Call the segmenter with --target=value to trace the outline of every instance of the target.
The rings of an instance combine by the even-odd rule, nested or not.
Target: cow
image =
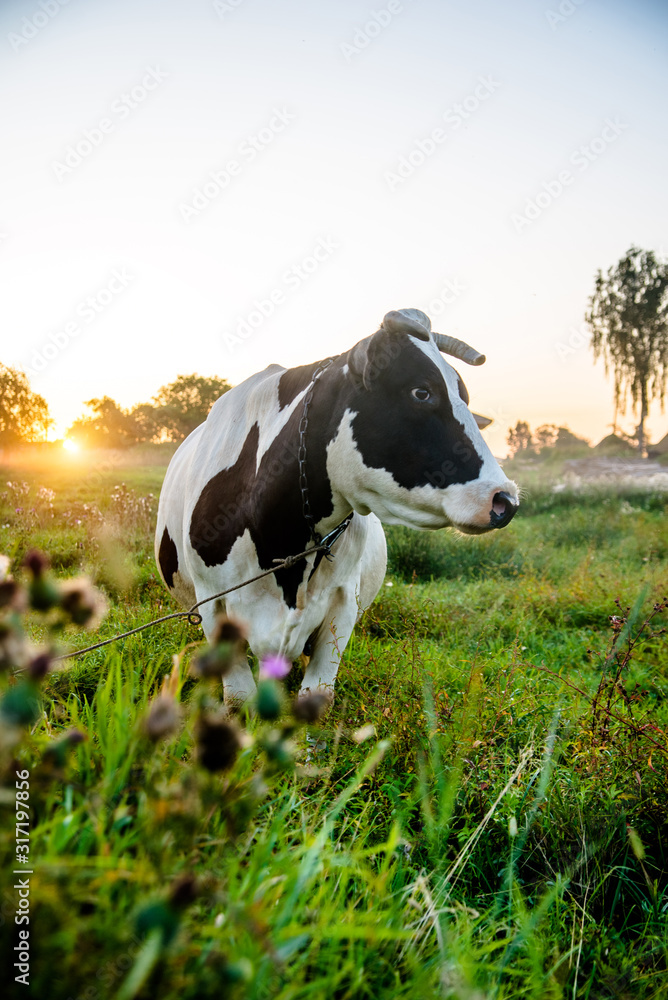
[[[384,580],[387,558],[383,522],[427,531],[450,526],[471,535],[507,526],[518,508],[518,487],[505,476],[480,434],[462,378],[443,358],[444,353],[476,366],[486,358],[460,340],[432,332],[429,318],[417,308],[387,312],[378,330],[337,357],[289,369],[273,364],[220,396],[205,421],[183,441],[169,464],[160,497],[156,533],[156,560],[165,586],[185,608],[255,576],[325,539],[332,550],[326,558],[322,549],[199,609],[205,634],[211,640],[220,612],[245,622],[251,649],[259,657],[273,653],[306,665],[301,692],[325,691],[332,698],[339,662],[361,611],[372,603]],[[252,698],[256,687],[250,667],[244,662],[224,678],[225,701],[238,704]]]

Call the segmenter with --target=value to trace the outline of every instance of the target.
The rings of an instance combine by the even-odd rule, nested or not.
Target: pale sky
[[[666,124],[668,4],[643,0],[565,0],[451,3],[434,0],[344,0],[334,3],[257,0],[5,0],[0,7],[0,73],[3,86],[0,224],[0,361],[23,368],[49,404],[59,435],[84,411],[83,400],[108,394],[125,407],[147,399],[179,373],[217,374],[235,384],[273,361],[291,367],[340,352],[374,331],[387,310],[414,306],[430,314],[434,329],[466,340],[488,356],[486,366],[462,370],[475,410],[495,418],[485,435],[496,454],[505,455],[505,435],[516,420],[563,424],[597,442],[612,420],[612,390],[580,330],[596,271],[614,265],[632,243],[668,255],[668,144]],[[668,430],[668,420],[654,404],[648,427],[655,440]]]

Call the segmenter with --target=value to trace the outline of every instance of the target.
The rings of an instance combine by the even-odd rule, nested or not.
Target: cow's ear
[[[372,339],[371,336],[364,339],[353,346],[348,353],[348,376],[358,389],[364,387],[364,373],[367,363],[369,345]]]

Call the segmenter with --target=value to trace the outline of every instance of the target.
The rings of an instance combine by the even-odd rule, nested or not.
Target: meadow
[[[221,685],[194,677],[190,667],[204,639],[198,627],[177,620],[56,665],[34,681],[0,674],[0,734],[0,946],[5,974],[3,995],[68,1000],[171,998],[496,1000],[520,998],[653,998],[668,997],[668,694],[666,494],[632,489],[553,490],[553,481],[520,471],[523,505],[510,527],[480,539],[388,528],[389,570],[378,599],[361,620],[343,658],[333,710],[318,723],[298,724],[287,708],[300,679],[295,666],[280,712],[248,715],[228,761],[213,767],[202,724],[221,699]],[[80,648],[176,610],[154,570],[152,529],[167,456],[158,449],[118,461],[101,458],[94,466],[20,457],[0,471],[0,545],[17,579],[29,580],[22,562],[32,548],[48,553],[53,581],[87,574],[106,597],[107,615],[93,631],[54,626],[53,611],[21,611],[27,636],[37,645],[57,640],[59,650]],[[16,892],[15,771],[30,775],[30,986],[15,982]],[[31,683],[39,708],[22,716],[15,693]],[[159,730],[155,703],[161,689],[174,723]]]

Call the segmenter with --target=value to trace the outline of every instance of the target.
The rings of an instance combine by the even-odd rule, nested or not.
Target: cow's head
[[[460,375],[443,359],[441,351],[472,365],[482,364],[486,358],[463,342],[432,332],[429,318],[419,310],[409,309],[387,313],[378,332],[355,345],[348,353],[344,370],[348,382],[346,415],[328,456],[330,475],[356,510],[363,514],[373,510],[382,521],[429,529],[452,525],[466,533],[480,533],[507,525],[518,507],[517,486],[505,476],[482,437],[468,405],[468,394]]]

